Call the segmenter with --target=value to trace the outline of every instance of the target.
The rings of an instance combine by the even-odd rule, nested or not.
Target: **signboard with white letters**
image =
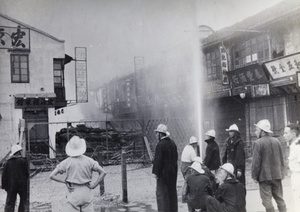
[[[296,71],[300,71],[300,52],[295,54],[279,58],[279,59],[264,63],[264,67],[265,66],[272,77],[274,79],[278,79],[282,78],[296,75]]]

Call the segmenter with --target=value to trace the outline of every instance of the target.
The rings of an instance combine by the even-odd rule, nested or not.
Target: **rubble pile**
[[[64,128],[56,133],[57,154],[61,155],[65,154],[65,147],[68,141],[72,136],[76,135],[86,140],[87,150],[85,154],[91,157],[100,162],[104,165],[113,165],[120,164],[121,160],[121,150],[123,149],[126,154],[126,161],[129,163],[135,163],[139,162],[144,163],[149,159],[147,155],[147,151],[143,140],[143,136],[141,131],[133,130],[106,129],[87,127],[84,125],[78,125],[75,127]]]

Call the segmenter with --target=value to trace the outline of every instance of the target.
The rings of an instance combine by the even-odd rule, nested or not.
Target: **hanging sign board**
[[[227,85],[229,84],[228,73],[228,60],[226,51],[224,47],[222,46],[220,46],[220,57],[221,61],[222,79],[222,83],[223,85]]]
[[[258,97],[269,96],[270,94],[269,84],[259,84],[257,85],[252,85],[251,87],[251,91],[252,97]]]
[[[265,66],[272,77],[274,79],[278,79],[295,75],[297,71],[300,71],[300,52],[298,53],[287,56],[279,58],[279,59],[264,63],[264,67]]]

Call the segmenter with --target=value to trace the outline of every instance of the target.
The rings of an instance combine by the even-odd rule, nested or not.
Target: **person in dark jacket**
[[[155,151],[155,155],[153,163],[153,167],[152,172],[155,176],[157,180],[156,193],[157,204],[158,208],[158,212],[178,212],[178,201],[176,185],[177,181],[178,164],[177,166],[178,156],[177,147],[174,141],[169,138],[170,134],[167,130],[167,126],[163,124],[159,124],[155,131],[157,137],[159,141],[156,147]]]
[[[233,165],[229,163],[224,163],[219,169],[217,173],[217,178],[220,184],[220,185],[215,194],[215,198],[208,198],[206,203],[207,207],[207,212],[246,212],[246,190],[245,186],[236,179],[234,173],[234,169]]]
[[[188,205],[188,208],[189,212],[195,212],[195,208],[196,209],[206,210],[206,200],[211,194],[212,196],[212,190],[210,186],[210,179],[206,176],[205,172],[202,168],[201,164],[196,161],[190,166],[191,170],[191,175],[190,175],[186,178],[187,186],[187,199],[186,201]]]
[[[261,197],[263,206],[266,208],[266,212],[275,212],[272,201],[272,197],[274,198],[278,206],[279,212],[286,212],[286,205],[283,196],[282,180],[284,177],[284,171],[285,165],[283,153],[280,141],[275,138],[270,136],[269,133],[272,133],[271,128],[271,123],[266,119],[262,119],[256,125],[255,123],[256,129],[255,133],[258,139],[253,142],[253,155],[251,173],[252,179],[259,184],[260,197]]]
[[[19,208],[18,206],[18,212],[25,212],[29,211],[29,207],[27,203],[28,180],[29,178],[28,164],[27,160],[23,157],[21,153],[22,147],[19,145],[12,145],[10,157],[6,162],[3,169],[2,178],[2,188],[7,192],[7,196],[5,206],[5,212],[13,212],[15,208],[16,200],[18,194],[20,198]]]
[[[204,161],[205,166],[209,168],[209,170],[213,171],[214,174],[217,171],[220,166],[220,158],[219,147],[215,140],[216,133],[215,130],[209,130],[209,131],[205,133],[206,137],[205,142],[207,143],[206,152],[205,156]]]
[[[238,127],[235,123],[229,127],[230,128],[225,130],[229,132],[229,136],[227,139],[225,143],[225,151],[224,155],[222,159],[222,163],[229,163],[233,164],[235,172],[234,173],[236,177],[237,181],[238,180],[245,186],[246,181],[245,178],[245,154],[243,141],[240,134]]]

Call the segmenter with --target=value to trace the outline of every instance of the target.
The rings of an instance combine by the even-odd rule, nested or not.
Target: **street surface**
[[[156,179],[151,175],[152,167],[145,167],[139,164],[133,164],[127,166],[128,203],[126,204],[122,202],[122,186],[121,167],[120,165],[112,166],[106,166],[103,168],[107,171],[107,175],[105,179],[105,194],[101,197],[99,186],[94,190],[94,205],[95,211],[106,212],[117,212],[121,211],[130,212],[156,212],[157,210],[155,195]],[[49,178],[50,172],[42,172],[32,177],[30,184],[30,212],[64,212],[65,197],[66,191],[65,185],[51,181]],[[258,189],[258,185],[253,182],[250,178],[249,173],[247,173],[247,212],[265,212],[264,208],[261,203]],[[183,183],[183,179],[179,170],[177,184],[179,212],[188,212],[187,206],[185,203],[181,203],[181,188]],[[291,195],[290,178],[287,176],[283,182],[284,188],[284,198],[288,208],[292,204],[291,199]],[[6,195],[5,191],[1,189],[0,192],[0,211],[4,211],[4,207]]]

